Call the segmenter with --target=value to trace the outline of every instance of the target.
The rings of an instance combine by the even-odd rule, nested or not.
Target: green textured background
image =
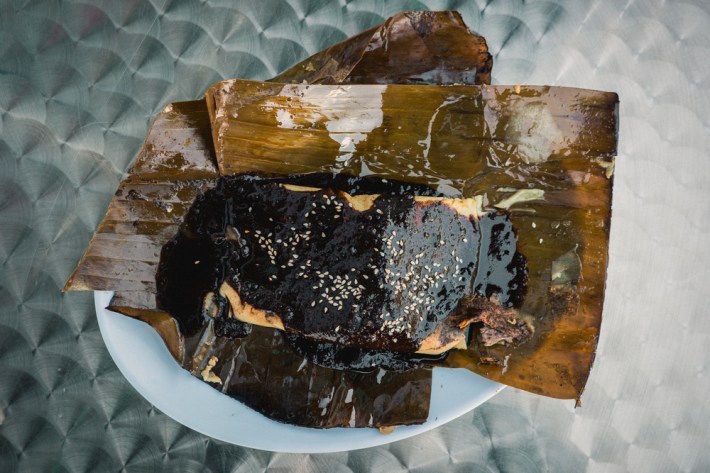
[[[472,472],[596,471],[710,471],[710,378],[710,284],[707,271],[710,235],[710,93],[710,8],[707,2],[605,1],[353,1],[261,0],[252,2],[122,1],[72,2],[0,0],[0,472],[171,471],[251,472],[446,471]],[[398,10],[425,9],[458,9],[470,27],[485,36],[494,55],[493,83],[557,84],[617,91],[621,99],[620,154],[617,165],[608,289],[599,354],[581,407],[508,389],[478,409],[434,431],[384,447],[325,455],[277,454],[227,445],[186,429],[152,407],[125,381],[108,355],[96,324],[92,293],[61,294],[59,289],[82,253],[104,213],[114,189],[137,152],[153,116],[169,102],[198,98],[211,83],[230,77],[265,79],[327,46],[378,23]]]

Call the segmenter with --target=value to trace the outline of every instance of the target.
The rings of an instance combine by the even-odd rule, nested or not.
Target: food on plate
[[[134,166],[116,192],[105,217],[65,290],[116,290],[109,308],[153,325],[178,363],[194,376],[273,419],[309,427],[387,427],[424,422],[428,416],[432,366],[462,367],[494,380],[547,396],[579,400],[591,367],[599,331],[606,272],[614,157],[616,153],[618,97],[613,93],[561,87],[489,86],[492,61],[484,39],[470,33],[455,12],[406,12],[307,59],[268,82],[235,79],[213,85],[202,100],[171,104],[156,118]]]

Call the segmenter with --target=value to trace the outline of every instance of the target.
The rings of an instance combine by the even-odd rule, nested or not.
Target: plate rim
[[[437,367],[433,369],[432,392],[429,419],[423,424],[399,427],[391,434],[383,435],[375,429],[332,428],[326,429],[299,427],[274,421],[195,378],[175,362],[157,333],[145,323],[106,309],[114,293],[110,291],[94,291],[94,300],[100,333],[111,357],[121,373],[135,390],[153,406],[180,424],[212,438],[235,445],[267,451],[290,453],[329,453],[361,449],[388,444],[426,432],[451,421],[469,412],[501,391],[506,386],[482,377],[466,369]],[[204,396],[203,412],[195,411],[195,404],[190,395]],[[467,398],[455,391],[472,388],[473,394]],[[171,383],[169,387],[155,384],[161,382]],[[240,424],[238,420],[247,420],[247,424]],[[237,423],[231,424],[233,416]]]

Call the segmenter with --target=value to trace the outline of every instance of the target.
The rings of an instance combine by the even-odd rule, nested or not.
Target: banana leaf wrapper
[[[339,427],[378,427],[424,423],[428,416],[431,392],[431,366],[401,372],[381,370],[366,373],[326,368],[312,363],[294,352],[285,340],[281,331],[255,326],[249,336],[237,339],[216,336],[211,322],[196,335],[184,341],[188,355],[183,367],[215,388],[274,420],[306,427],[324,428]]]
[[[613,93],[558,87],[483,86],[417,87],[404,85],[338,86],[264,83],[236,80],[218,83],[206,92],[218,165],[223,174],[261,172],[272,174],[323,172],[340,172],[404,180],[428,185],[449,196],[480,197],[485,210],[509,212],[517,241],[517,249],[528,261],[527,294],[509,322],[513,326],[520,317],[535,328],[532,338],[524,343],[486,343],[485,330],[505,330],[505,320],[492,320],[496,314],[482,312],[480,326],[474,326],[468,350],[452,352],[443,366],[463,367],[509,385],[551,397],[579,399],[591,369],[601,321],[607,260],[614,158],[616,153],[618,97]],[[491,250],[489,258],[511,257]]]
[[[273,82],[286,83],[332,84],[388,84],[392,83],[467,84],[489,84],[493,60],[484,38],[470,32],[457,11],[409,11],[395,14],[383,23],[322,51],[308,58],[272,79]]]
[[[155,294],[155,271],[163,244],[173,236],[187,211],[196,197],[212,186],[218,174],[214,159],[208,115],[201,102],[182,102],[170,105],[156,117],[135,163],[117,189],[106,214],[78,265],[65,284],[64,290],[97,290],[130,291],[121,300],[126,303],[128,298],[140,300],[135,307],[154,308],[140,293]]]
[[[344,172],[356,175],[380,175],[438,187],[441,192],[460,195],[466,182],[480,180],[487,174],[517,166],[522,168],[579,157],[590,159],[613,157],[616,152],[616,94],[582,89],[542,86],[494,86],[330,85],[279,84],[235,79],[214,84],[206,93],[218,166],[222,175],[256,172],[284,174],[287,168],[293,173],[322,172]]]

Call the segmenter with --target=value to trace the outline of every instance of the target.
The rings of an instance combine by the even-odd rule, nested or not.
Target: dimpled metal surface
[[[708,278],[710,228],[709,95],[710,81],[710,8],[706,2],[604,1],[489,2],[479,1],[351,1],[265,0],[257,2],[111,1],[0,1],[0,428],[0,472],[168,471],[250,472],[255,471],[418,471],[499,471],[682,472],[709,471],[710,379],[710,286]],[[228,78],[265,79],[325,47],[376,24],[399,10],[459,9],[468,25],[485,37],[494,56],[493,83],[553,84],[616,91],[620,97],[620,144],[616,170],[607,298],[597,359],[581,406],[508,389],[468,414],[433,431],[388,446],[324,455],[293,455],[251,450],[218,442],[178,424],[145,402],[118,372],[100,337],[91,293],[60,294],[60,288],[84,250],[119,181],[139,149],[152,119],[168,102],[198,98],[211,83]]]

